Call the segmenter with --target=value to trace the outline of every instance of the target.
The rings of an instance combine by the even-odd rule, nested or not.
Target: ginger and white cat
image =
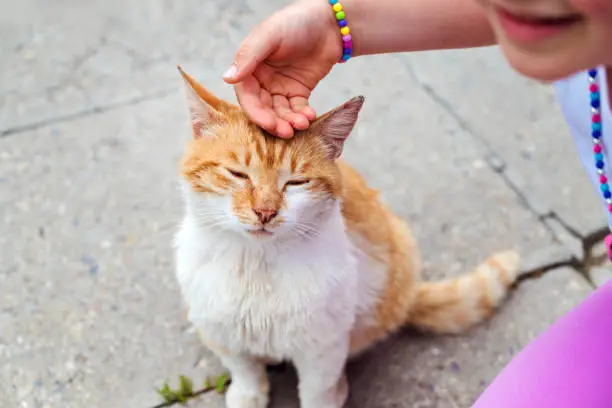
[[[435,333],[457,333],[489,317],[517,278],[520,257],[514,252],[496,253],[468,275],[437,282],[421,282],[419,253],[407,225],[390,211],[352,168],[338,159],[365,99],[357,97],[317,119],[307,131],[298,132],[291,141],[272,137],[253,125],[238,107],[219,100],[180,69],[186,83],[193,133],[181,167],[186,212],[176,239],[176,273],[188,311],[188,318],[200,332],[203,342],[222,360],[233,380],[225,398],[228,408],[265,408],[268,404],[269,387],[265,366],[272,361],[292,361],[299,375],[299,395],[302,408],[342,408],[349,392],[344,372],[346,360],[408,324]]]

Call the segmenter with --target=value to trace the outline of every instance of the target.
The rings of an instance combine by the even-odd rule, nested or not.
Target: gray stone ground
[[[173,275],[170,242],[181,209],[177,188],[176,164],[187,136],[185,105],[174,65],[178,63],[221,96],[232,99],[232,91],[219,79],[241,39],[257,21],[284,3],[279,0],[177,1],[165,0],[140,1],[0,0],[0,175],[0,407],[106,407],[147,408],[160,402],[153,388],[183,372],[198,382],[223,369],[199,344],[184,317]],[[399,214],[410,222],[423,248],[427,278],[436,278],[463,273],[493,251],[512,246],[522,250],[526,271],[546,270],[522,283],[494,319],[461,336],[433,337],[402,333],[349,365],[353,391],[349,407],[468,407],[513,355],[612,274],[600,265],[602,250],[600,240],[605,222],[595,195],[581,169],[549,88],[524,80],[510,71],[495,48],[455,52],[438,52],[359,59],[336,69],[314,96],[314,106],[321,112],[359,93],[368,99],[363,114],[346,152],[347,159],[360,169]],[[274,407],[296,407],[294,375],[288,370],[274,372]],[[190,403],[191,407],[223,407],[222,398],[212,393]]]

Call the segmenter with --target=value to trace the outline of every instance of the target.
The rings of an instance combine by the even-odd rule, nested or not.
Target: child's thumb
[[[256,30],[242,43],[239,49],[230,68],[224,73],[223,78],[227,83],[234,84],[243,81],[245,77],[253,73],[259,64],[267,58],[277,44],[275,40],[268,35],[262,30]]]

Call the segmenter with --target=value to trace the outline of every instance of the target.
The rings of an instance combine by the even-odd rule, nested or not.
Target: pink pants
[[[580,305],[562,318],[519,353],[483,393],[472,408],[612,408],[612,281],[593,293]]]

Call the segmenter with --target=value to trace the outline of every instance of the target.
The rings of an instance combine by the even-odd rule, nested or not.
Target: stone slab
[[[540,215],[556,214],[575,231],[584,236],[606,225],[606,218],[597,195],[580,163],[568,130],[556,104],[552,87],[523,78],[512,71],[497,48],[417,53],[397,57],[423,86],[466,124],[505,163],[505,174]]]
[[[548,227],[551,232],[562,245],[567,248],[574,258],[581,261],[585,259],[587,255],[585,249],[584,240],[574,234],[568,230],[567,226],[561,223],[558,217],[549,217],[543,219],[544,224]]]
[[[589,270],[588,275],[593,284],[598,288],[606,284],[612,280],[612,270],[608,267],[599,266]]]
[[[174,92],[177,88],[175,64],[189,64],[215,78],[210,88],[232,95],[232,89],[221,84],[221,75],[228,67],[240,42],[255,24],[287,2],[280,0],[236,0],[228,2],[213,1],[205,4],[197,0],[176,2],[160,0],[141,2],[114,0],[79,2],[60,0],[49,2],[0,0],[0,8],[4,11],[0,18],[0,136],[3,132],[78,114],[140,98],[152,98],[161,93]]]
[[[546,270],[563,266],[573,265],[577,260],[575,254],[565,245],[555,243],[547,247],[543,247],[523,255],[522,264],[522,276],[528,276],[535,273],[536,274]]]

